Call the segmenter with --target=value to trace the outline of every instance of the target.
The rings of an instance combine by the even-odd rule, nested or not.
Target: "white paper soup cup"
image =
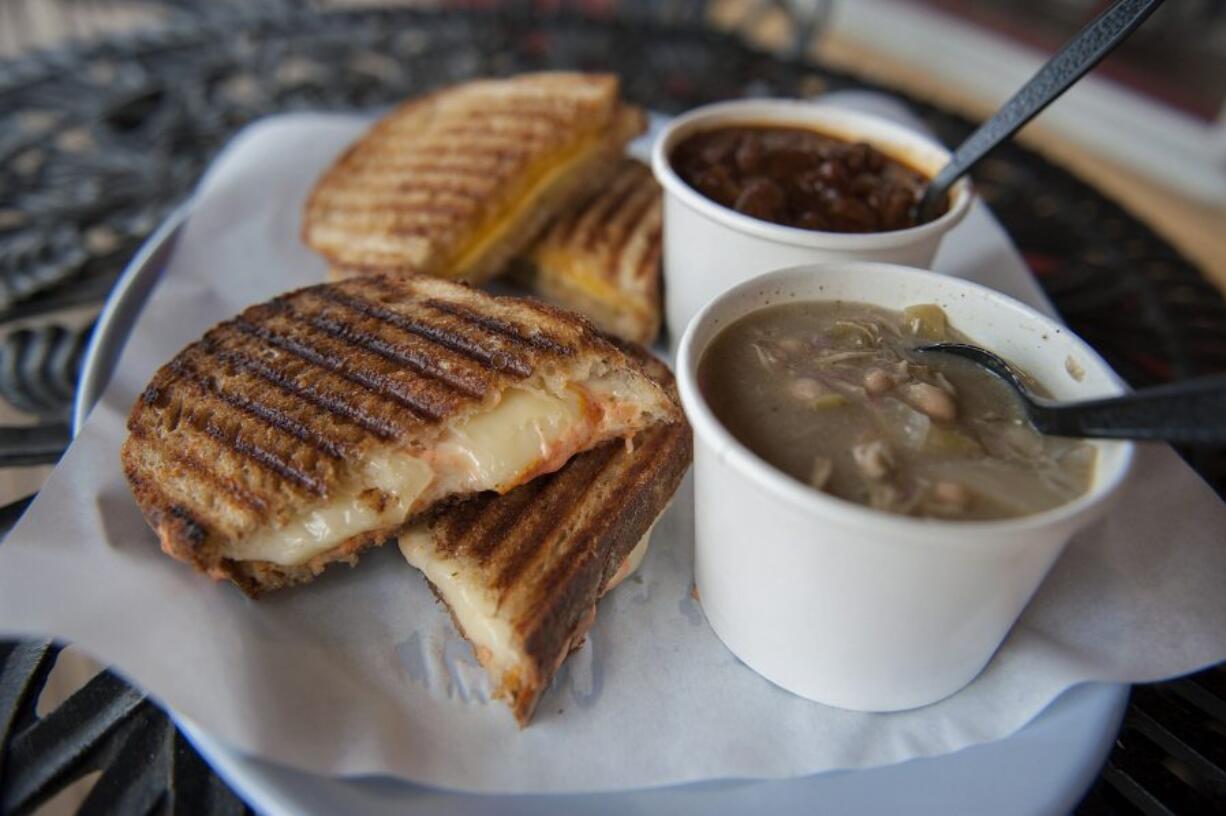
[[[801,267],[769,273],[731,289],[702,310],[681,338],[677,375],[683,406],[695,432],[696,585],[707,620],[728,648],[762,676],[803,697],[851,710],[886,711],[917,707],[942,699],[963,687],[982,670],[1072,535],[1098,517],[1130,468],[1134,445],[1123,442],[1099,443],[1092,489],[1076,500],[1042,513],[1010,520],[963,522],[916,519],[875,511],[816,491],[771,466],[734,439],[709,408],[698,387],[697,370],[705,349],[722,328],[763,306],[793,301],[853,301],[899,310],[915,303],[938,303],[955,328],[1036,376],[1060,400],[1078,400],[1122,393],[1122,383],[1094,351],[1060,324],[997,292],[960,279],[889,264],[852,262]]]
[[[804,263],[840,260],[880,261],[923,267],[930,266],[943,236],[965,216],[974,195],[965,179],[952,188],[950,208],[936,220],[908,229],[874,233],[838,233],[787,227],[742,214],[708,199],[681,179],[668,160],[674,147],[693,133],[733,125],[775,125],[806,128],[844,140],[865,142],[931,177],[948,161],[950,153],[939,144],[903,126],[880,117],[823,104],[797,100],[738,100],[701,107],[671,121],[655,143],[652,157],[653,173],[664,189],[663,256],[667,322],[675,338],[712,297],[763,272]]]

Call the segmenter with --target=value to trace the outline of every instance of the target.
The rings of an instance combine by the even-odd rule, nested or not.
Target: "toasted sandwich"
[[[422,571],[491,678],[495,697],[506,701],[521,727],[529,723],[540,697],[569,653],[580,646],[595,617],[596,601],[635,569],[646,551],[652,527],[669,502],[691,460],[691,442],[688,424],[659,424],[635,436],[632,446],[614,441],[572,459],[565,467],[502,496],[486,493],[457,505],[443,508],[410,526],[398,539],[407,562]]]
[[[611,174],[626,143],[645,128],[643,112],[619,102],[617,78],[611,75],[556,72],[468,82],[405,103],[377,123],[333,164],[318,182],[307,202],[303,227],[304,241],[331,261],[335,272],[357,274],[406,268],[438,276],[482,283],[496,274],[535,237],[558,210],[599,186]]]
[[[632,158],[623,158],[612,180],[580,206],[560,215],[527,253],[515,262],[516,273],[531,289],[549,301],[588,316],[602,330],[634,342],[650,345],[656,339],[661,322],[661,247],[662,203],[661,190],[647,166]]]
[[[503,493],[561,466],[575,454],[681,416],[675,397],[645,373],[643,361],[610,342],[585,320],[536,301],[493,296],[460,284],[428,276],[371,276],[301,289],[252,308],[209,331],[156,373],[130,414],[122,458],[127,479],[143,512],[169,554],[218,579],[229,579],[251,594],[311,579],[332,561],[354,562],[360,549],[387,540],[407,519],[446,499],[488,491]]]

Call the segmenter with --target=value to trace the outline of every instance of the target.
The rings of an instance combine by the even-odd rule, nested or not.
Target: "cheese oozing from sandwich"
[[[463,563],[441,556],[433,545],[431,533],[426,524],[416,524],[400,536],[399,543],[402,554],[410,565],[422,572],[446,604],[464,635],[472,644],[478,660],[491,674],[496,686],[504,673],[515,668],[523,658],[524,653],[510,622],[500,614],[497,596],[480,582],[473,582],[470,571]],[[653,525],[643,536],[626,558],[605,590],[611,590],[638,568],[649,546]]]
[[[561,179],[592,159],[593,155],[605,146],[599,134],[594,134],[583,139],[565,154],[559,157],[547,157],[537,162],[535,167],[526,175],[524,190],[505,211],[486,221],[474,233],[455,253],[442,270],[443,277],[464,277],[475,262],[510,233],[538,203],[545,193]]]
[[[281,527],[264,529],[245,539],[241,539],[226,546],[224,556],[234,560],[265,561],[288,566],[300,564],[360,533],[392,526],[398,518],[402,519],[434,480],[434,473],[426,463],[417,457],[403,456],[373,458],[365,469],[374,487],[341,491],[325,505],[302,513]]]
[[[457,420],[430,449],[414,455],[390,450],[370,459],[352,488],[336,492],[324,506],[308,509],[280,527],[268,528],[226,546],[226,557],[236,560],[266,561],[282,565],[299,565],[355,536],[400,525],[416,511],[450,495],[491,490],[504,493],[542,473],[560,468],[573,454],[589,446],[603,412],[584,390],[571,386],[559,394],[540,388],[510,387],[493,408]]]

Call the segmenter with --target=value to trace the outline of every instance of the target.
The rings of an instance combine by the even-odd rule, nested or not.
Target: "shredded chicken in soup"
[[[1017,517],[1054,508],[1087,492],[1092,479],[1096,450],[1084,441],[1041,435],[1029,422],[1011,389],[990,373],[968,361],[949,355],[916,353],[915,347],[932,342],[974,342],[951,328],[943,310],[934,304],[916,305],[899,312],[852,302],[795,302],[762,308],[728,326],[711,342],[698,368],[701,390],[717,417],[740,442],[789,475],[833,496],[892,513],[931,518],[981,520]]]

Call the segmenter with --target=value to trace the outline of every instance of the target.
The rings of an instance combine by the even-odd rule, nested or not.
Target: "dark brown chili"
[[[924,175],[865,143],[852,143],[802,128],[763,126],[734,126],[699,132],[683,140],[672,152],[671,163],[684,181],[708,198],[744,214],[770,222],[807,229],[853,233],[889,231],[916,226],[914,207],[928,179]]]

